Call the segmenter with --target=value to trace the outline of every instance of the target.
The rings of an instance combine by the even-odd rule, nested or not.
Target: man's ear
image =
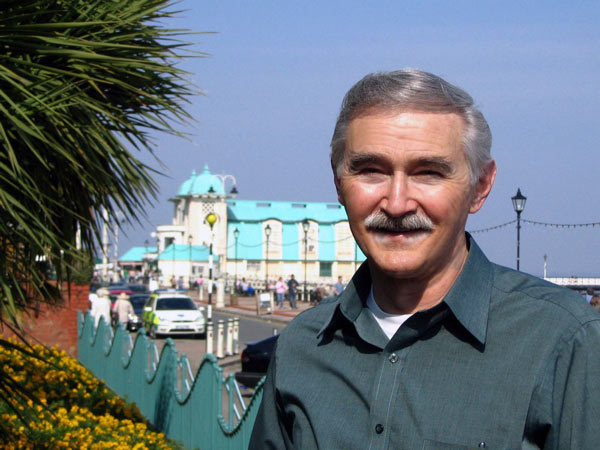
[[[345,204],[342,192],[341,185],[341,181],[338,175],[337,167],[335,167],[333,163],[332,161],[331,166],[333,172],[334,182],[337,194],[338,200],[338,202],[344,206],[345,206]]]
[[[469,213],[473,214],[480,210],[491,191],[494,183],[497,171],[496,165],[494,160],[492,159],[480,177],[474,189]]]

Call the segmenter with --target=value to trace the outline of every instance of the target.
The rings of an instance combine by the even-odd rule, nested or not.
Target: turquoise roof
[[[221,179],[217,176],[211,173],[207,165],[205,165],[203,172],[198,175],[195,170],[192,172],[191,177],[182,184],[177,192],[177,196],[198,195],[207,194],[212,186],[215,194],[224,194],[224,187]]]
[[[174,260],[185,261],[191,261],[200,262],[208,261],[209,257],[209,247],[199,245],[171,244],[162,252],[158,256],[158,260],[162,261],[166,260],[170,261]],[[213,254],[213,260],[218,262],[218,255]]]
[[[157,253],[157,247],[136,246],[131,248],[124,254],[119,258],[119,261],[142,261],[144,254],[149,253]]]
[[[262,221],[273,218],[285,222],[300,222],[306,219],[313,220],[320,223],[334,223],[347,220],[347,216],[344,208],[339,203],[311,202],[258,201],[244,200],[228,200],[228,222],[244,222]]]

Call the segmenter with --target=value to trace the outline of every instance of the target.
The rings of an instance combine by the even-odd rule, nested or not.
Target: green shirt
[[[600,319],[580,295],[526,274],[490,263],[470,236],[469,257],[461,274],[441,303],[431,309],[416,313],[403,324],[391,340],[386,337],[365,305],[371,284],[368,266],[363,264],[342,294],[302,313],[281,333],[264,387],[264,394],[251,439],[250,449],[283,448],[314,449],[458,449],[479,448],[502,449],[534,448],[561,449],[598,449],[600,445]]]

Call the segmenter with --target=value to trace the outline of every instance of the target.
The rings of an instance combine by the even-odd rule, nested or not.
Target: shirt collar
[[[459,276],[443,300],[448,306],[456,318],[468,332],[474,336],[480,343],[485,344],[491,294],[493,274],[493,267],[469,233],[466,233],[467,243],[469,250],[467,260]],[[322,335],[327,329],[336,325],[341,317],[345,317],[349,322],[355,322],[366,303],[371,287],[371,279],[367,260],[359,268],[343,292],[338,297],[338,305],[332,312],[319,332],[318,336]]]
[[[466,233],[469,255],[461,273],[445,297],[444,300],[456,318],[468,332],[472,334],[480,343],[485,344],[492,287],[493,275],[493,266],[470,235]]]
[[[372,283],[367,261],[364,261],[361,265],[340,295],[338,297],[338,305],[331,313],[323,326],[318,333],[317,337],[321,336],[327,329],[334,326],[342,316],[351,322],[355,322],[366,303],[371,287]]]

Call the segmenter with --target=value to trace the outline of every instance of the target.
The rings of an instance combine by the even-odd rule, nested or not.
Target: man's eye
[[[441,172],[433,170],[422,170],[417,173],[417,175],[421,176],[438,177],[443,177],[443,175]]]
[[[382,171],[380,169],[373,167],[365,167],[358,170],[358,173],[364,174],[368,174],[379,173]]]

